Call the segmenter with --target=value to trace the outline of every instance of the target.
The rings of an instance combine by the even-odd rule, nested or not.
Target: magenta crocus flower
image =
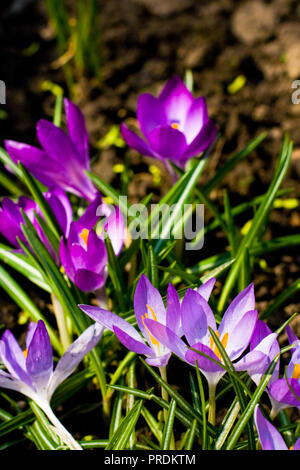
[[[54,370],[53,365],[53,354],[49,336],[44,323],[41,319],[38,323],[31,323],[27,334],[26,343],[26,350],[22,351],[17,341],[12,333],[8,330],[5,331],[0,342],[0,358],[8,372],[0,370],[0,387],[9,389],[20,392],[30,398],[40,406],[54,425],[58,428],[59,434],[66,441],[77,449],[80,448],[77,443],[72,441],[71,437],[62,426],[53,413],[50,406],[50,401],[56,388],[72,373],[83,358],[99,341],[103,332],[103,328],[99,325],[93,324],[72,343],[58,362]]]
[[[41,149],[27,144],[8,140],[5,141],[5,147],[9,155],[15,163],[21,162],[28,171],[40,181],[48,187],[58,186],[64,190],[85,198],[91,200],[95,199],[96,189],[86,174],[84,170],[90,170],[90,166],[88,136],[83,115],[78,107],[66,98],[64,101],[67,123],[68,135],[61,129],[49,121],[42,119],[37,123],[37,136],[42,148]]]
[[[162,367],[166,365],[171,355],[171,349],[165,346],[154,338],[147,326],[147,319],[151,319],[164,325],[175,335],[182,336],[181,319],[181,311],[179,297],[174,287],[170,283],[167,292],[167,310],[165,307],[161,296],[158,290],[154,287],[146,276],[142,274],[137,285],[134,297],[134,309],[137,322],[140,332],[139,332],[129,323],[117,315],[101,308],[87,305],[78,305],[81,309],[94,320],[115,333],[118,338],[123,345],[132,351],[146,356],[146,362],[153,366]],[[209,281],[200,288],[204,296],[209,297],[211,291],[215,280],[214,279]]]
[[[127,144],[141,154],[159,159],[166,163],[168,158],[183,169],[189,158],[199,155],[212,143],[216,135],[216,128],[214,124],[209,118],[205,98],[203,97],[194,98],[179,76],[173,76],[166,84],[158,98],[148,93],[140,95],[137,106],[137,118],[144,140],[126,127],[125,123],[121,125],[121,133]]]
[[[125,237],[125,229],[123,217],[118,207],[109,206],[104,203],[99,192],[95,198],[89,205],[82,216],[78,220],[71,223],[69,233],[67,237],[62,237],[60,244],[60,257],[61,263],[67,275],[78,288],[85,292],[94,291],[104,286],[107,275],[107,253],[105,245],[104,238],[107,234],[111,240],[114,251],[118,255],[122,248]],[[100,235],[97,235],[95,228],[100,219],[101,214],[106,217]]]
[[[60,244],[60,257],[61,263],[67,275],[78,288],[86,292],[95,290],[103,286],[106,278],[107,254],[104,242],[102,238],[98,237],[94,228],[99,219],[97,211],[102,202],[100,193],[87,208],[85,212],[78,221],[72,222],[68,236],[66,238],[62,237]]]
[[[300,450],[300,438],[298,438],[295,444],[289,449],[288,448],[283,438],[280,434],[278,430],[264,417],[259,408],[257,404],[254,413],[255,424],[257,429],[262,448],[264,450]]]
[[[200,370],[205,376],[211,388],[215,388],[218,382],[226,372],[222,365],[222,357],[212,337],[208,327],[212,329],[217,335],[231,360],[233,361],[239,358],[248,346],[257,321],[257,313],[255,309],[255,301],[253,284],[251,284],[234,299],[226,311],[218,328],[212,311],[207,301],[196,291],[189,289],[186,293],[181,304],[182,329],[188,345],[166,325],[152,319],[146,319],[144,323],[154,338],[186,362],[194,366],[196,359]],[[196,349],[220,363],[219,365],[207,358],[191,350],[190,348]]]
[[[47,248],[52,257],[58,262],[57,256],[46,237],[37,220],[34,213],[36,213],[43,217],[41,210],[36,202],[25,196],[21,196],[16,203],[8,198],[3,198],[2,202],[2,206],[0,210],[0,232],[12,245],[16,247],[17,251],[21,252],[17,237],[28,247],[28,243],[22,231],[21,225],[25,223],[20,209],[22,209],[34,226],[40,238]],[[51,190],[43,194],[53,212],[64,235],[68,236],[72,218],[72,209],[68,197],[60,188],[56,187]]]

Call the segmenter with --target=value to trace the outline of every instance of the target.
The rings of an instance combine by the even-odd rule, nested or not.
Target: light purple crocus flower
[[[273,408],[272,409],[273,417],[282,409],[289,407],[296,407],[300,410],[300,348],[299,341],[290,328],[287,328],[288,332],[289,343],[296,346],[291,349],[292,355],[289,363],[286,369],[286,376],[279,378],[275,381],[273,381],[269,387],[269,393]]]
[[[30,323],[26,341],[26,350],[22,351],[17,341],[12,333],[7,329],[3,334],[0,343],[0,358],[8,372],[0,370],[0,387],[17,391],[31,398],[46,414],[54,426],[58,427],[59,435],[66,441],[77,449],[80,448],[63,427],[52,412],[50,405],[50,401],[56,388],[72,373],[83,358],[99,341],[103,333],[103,329],[100,325],[94,324],[88,328],[72,343],[58,362],[54,370],[53,365],[53,354],[48,332],[43,321],[39,319],[38,323]]]
[[[146,275],[142,274],[137,285],[134,297],[134,309],[137,322],[140,332],[139,332],[129,323],[117,315],[101,308],[87,305],[78,305],[81,309],[94,320],[115,333],[118,338],[123,345],[132,351],[146,356],[146,362],[153,366],[162,367],[167,364],[172,352],[171,348],[165,346],[154,338],[150,332],[146,323],[150,318],[154,321],[167,326],[170,331],[175,335],[182,336],[181,317],[181,311],[179,297],[174,287],[170,283],[167,292],[167,310],[165,307],[161,296],[159,292],[151,283]],[[204,296],[208,298],[212,289],[215,280],[211,279],[199,289]]]
[[[17,237],[28,247],[28,243],[22,231],[21,225],[25,223],[21,210],[21,208],[34,226],[42,242],[44,243],[52,257],[58,262],[58,258],[52,247],[47,239],[36,218],[35,213],[39,214],[43,218],[42,213],[37,203],[31,199],[25,196],[20,196],[17,203],[8,198],[3,198],[0,210],[0,233],[15,247],[17,252],[22,252]],[[72,209],[68,197],[59,187],[52,188],[54,189],[43,194],[53,212],[64,236],[68,236],[72,219]]]
[[[44,119],[39,120],[37,124],[37,136],[42,148],[42,149],[23,143],[17,142],[10,140],[5,140],[5,147],[10,157],[16,164],[20,161],[29,172],[45,185],[50,188],[54,186],[58,186],[64,190],[85,198],[89,200],[93,200],[96,193],[96,189],[86,174],[84,170],[90,170],[89,147],[88,136],[83,115],[79,108],[66,98],[64,101],[68,132],[68,135],[61,129],[51,122]]]
[[[296,395],[300,396],[300,353],[299,340],[288,326],[287,331],[290,344],[295,344],[296,348],[292,348],[292,356],[289,364],[287,368],[287,382],[285,377],[279,379],[279,374],[280,362],[278,361],[267,386],[266,391],[270,399],[272,407],[271,416],[273,419],[278,413],[282,409],[293,406],[300,408],[300,402],[292,392],[289,387],[293,389]],[[238,371],[246,370],[254,382],[258,385],[270,364],[276,356],[280,354],[280,349],[276,333],[272,333],[269,327],[263,321],[259,320],[257,324],[250,343],[250,352],[243,357],[235,366]]]
[[[124,124],[121,125],[121,134],[128,145],[144,155],[160,159],[166,164],[168,159],[183,169],[189,158],[199,155],[214,141],[216,134],[216,128],[213,122],[209,119],[206,102],[203,96],[194,98],[179,76],[173,76],[166,84],[158,98],[148,93],[143,94],[139,96],[137,107],[137,118],[140,128],[145,140],[134,133]]]
[[[220,340],[230,359],[234,361],[240,357],[249,344],[257,321],[257,312],[255,308],[254,288],[252,283],[234,299],[226,311],[218,328],[212,311],[207,301],[196,291],[188,289],[181,303],[182,331],[189,346],[173,331],[166,325],[150,319],[145,319],[145,325],[153,336],[161,343],[172,351],[184,361],[194,366],[197,360],[199,369],[203,372],[211,389],[215,388],[217,384],[226,371],[222,366],[222,357],[212,337],[208,327],[214,331]],[[198,350],[221,364],[219,365],[189,348]]]
[[[257,404],[254,413],[255,424],[257,429],[262,448],[264,450],[300,450],[300,438],[298,438],[295,444],[289,449],[288,448],[283,438],[280,434],[278,430],[264,417],[259,408]]]

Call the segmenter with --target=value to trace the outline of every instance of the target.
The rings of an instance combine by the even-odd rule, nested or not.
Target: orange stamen
[[[171,127],[174,129],[178,129],[179,128],[179,124],[175,122],[173,123],[171,123]]]
[[[210,347],[216,355],[220,361],[222,361],[222,357],[219,350],[217,346],[214,347],[214,343],[215,344],[213,339],[211,336],[210,341]],[[223,346],[225,350],[228,342],[228,332],[226,332],[223,336],[222,340],[221,341],[222,346]],[[216,335],[218,338],[219,340],[219,333],[220,332],[216,331]]]
[[[25,349],[23,352],[23,353],[25,357],[26,358],[27,358],[28,350],[29,349]]]
[[[155,345],[158,347],[158,351],[160,345],[158,341],[152,336],[145,324],[144,319],[145,318],[149,318],[147,311],[143,317],[142,315],[142,321],[145,328],[148,334],[153,345]],[[154,311],[150,306],[146,305],[146,306],[150,311],[152,315],[154,321],[157,321],[157,318]]]
[[[89,230],[85,228],[85,230],[84,228],[80,234],[80,236],[83,240],[86,246],[87,246],[89,233]]]
[[[300,364],[295,364],[294,369],[292,376],[293,379],[297,379],[297,381],[300,377]]]

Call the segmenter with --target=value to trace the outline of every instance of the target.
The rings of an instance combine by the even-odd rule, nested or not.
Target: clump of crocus
[[[104,240],[105,235],[104,230],[111,239],[114,250],[118,255],[124,243],[125,231],[123,218],[118,207],[113,210],[108,206],[102,202],[102,198],[99,193],[87,208],[85,212],[78,220],[71,223],[69,234],[66,238],[62,237],[60,244],[60,257],[61,263],[67,275],[78,288],[86,292],[98,290],[104,285],[107,275],[107,253]],[[105,222],[101,234],[97,235],[95,227],[101,215],[106,215]]]
[[[130,350],[146,356],[146,362],[152,366],[163,367],[167,364],[171,355],[172,349],[161,342],[157,341],[150,332],[147,326],[147,319],[151,319],[164,325],[175,335],[181,336],[182,332],[181,325],[181,311],[179,297],[174,287],[170,283],[167,292],[167,308],[165,308],[162,298],[158,290],[154,287],[146,276],[142,274],[137,285],[134,297],[134,309],[136,318],[140,333],[129,323],[112,312],[97,307],[86,305],[80,305],[80,308],[94,320],[115,333],[122,344]],[[203,295],[209,296],[214,282],[210,281],[205,285],[202,288]]]
[[[210,412],[209,420],[213,423],[215,418],[215,390],[219,381],[226,372],[221,354],[211,334],[210,328],[216,334],[231,361],[238,359],[249,345],[257,320],[257,313],[255,306],[254,288],[252,283],[234,299],[226,311],[218,328],[217,328],[214,315],[207,301],[196,291],[188,289],[182,301],[181,307],[182,330],[189,346],[166,325],[152,319],[146,319],[144,323],[154,338],[168,348],[184,361],[194,366],[197,362],[199,368],[207,379],[209,390]]]
[[[25,223],[21,210],[22,209],[34,226],[40,238],[53,258],[58,262],[58,258],[46,237],[35,216],[36,213],[43,217],[42,213],[37,203],[31,199],[25,196],[20,196],[17,202],[13,202],[10,198],[3,198],[0,210],[0,233],[20,252],[22,251],[18,241],[18,237],[25,245],[29,245],[22,231],[21,225]],[[67,237],[69,233],[70,226],[72,221],[72,208],[66,194],[60,188],[56,187],[49,191],[43,194],[53,212],[60,227],[63,234]]]
[[[48,120],[41,119],[37,124],[37,136],[42,149],[23,143],[17,142],[10,140],[5,140],[5,147],[12,160],[16,163],[21,162],[27,170],[41,182],[48,187],[58,186],[64,190],[85,198],[89,200],[93,200],[96,193],[96,189],[84,171],[90,170],[89,146],[88,136],[83,115],[79,108],[66,98],[64,102],[67,122],[68,134]]]
[[[256,406],[254,413],[255,424],[258,432],[260,442],[263,450],[300,450],[300,438],[298,438],[294,445],[288,449],[287,445],[277,429],[265,418],[257,405]]]
[[[166,84],[158,98],[148,93],[143,94],[139,96],[137,107],[137,118],[140,128],[145,140],[130,130],[125,124],[121,124],[121,134],[128,145],[144,155],[160,159],[167,164],[167,160],[173,161],[179,167],[184,168],[187,160],[202,153],[214,141],[216,134],[216,127],[209,117],[205,98],[202,96],[195,99],[179,76],[173,76]]]
[[[57,430],[58,434],[67,445],[73,450],[81,450],[80,446],[66,430],[54,414],[50,405],[50,401],[56,388],[72,373],[83,358],[97,344],[101,337],[104,329],[99,325],[95,324],[86,329],[69,347],[58,362],[53,371],[53,354],[49,336],[44,323],[41,319],[38,323],[30,323],[26,341],[26,350],[22,351],[17,341],[12,333],[8,330],[5,331],[0,342],[0,358],[8,372],[0,370],[0,387],[9,389],[20,392],[30,398],[43,410]]]

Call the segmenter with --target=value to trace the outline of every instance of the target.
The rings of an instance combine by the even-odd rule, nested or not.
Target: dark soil
[[[195,93],[206,96],[210,115],[218,125],[221,137],[207,167],[203,181],[209,178],[236,151],[241,149],[262,131],[268,131],[268,138],[225,179],[221,187],[212,193],[213,200],[222,207],[223,188],[227,188],[232,206],[266,191],[273,174],[284,133],[288,132],[294,142],[292,163],[283,187],[293,189],[290,197],[300,198],[300,105],[292,104],[292,82],[300,77],[300,6],[297,0],[248,1],[226,0],[99,0],[102,41],[101,55],[103,63],[100,83],[92,79],[78,77],[74,101],[80,105],[85,116],[91,141],[92,155],[96,160],[94,171],[115,187],[119,181],[112,168],[115,163],[124,162],[125,155],[129,156],[135,174],[129,188],[129,196],[136,202],[152,190],[157,198],[170,187],[171,181],[162,167],[162,187],[156,187],[147,167],[155,162],[125,147],[97,150],[96,144],[108,131],[112,125],[121,122],[134,123],[137,96],[142,92],[158,93],[165,82],[175,73],[183,77],[187,68],[193,71]],[[6,138],[35,143],[35,122],[42,117],[52,117],[54,98],[47,92],[40,91],[43,80],[50,80],[63,86],[67,95],[63,70],[52,65],[58,56],[53,30],[48,24],[43,1],[1,2],[0,35],[1,79],[7,83],[7,105],[0,107],[7,112],[7,117],[1,121],[0,142]],[[254,281],[258,308],[261,312],[287,287],[299,277],[299,250],[265,255],[266,268],[256,266]],[[300,223],[299,207],[291,210],[279,209],[273,211],[267,233],[268,238],[299,233]],[[296,311],[300,312],[300,303],[298,293],[270,319],[269,326],[275,328]],[[207,238],[198,259],[220,252],[225,245],[220,232],[212,238]],[[5,300],[2,312],[2,320],[11,327],[17,309]],[[228,87],[239,74],[246,76],[246,83],[237,93],[229,94]],[[33,56],[27,53],[33,43],[39,45]],[[292,325],[300,337],[300,323],[296,319]],[[20,10],[9,7],[12,2]]]

